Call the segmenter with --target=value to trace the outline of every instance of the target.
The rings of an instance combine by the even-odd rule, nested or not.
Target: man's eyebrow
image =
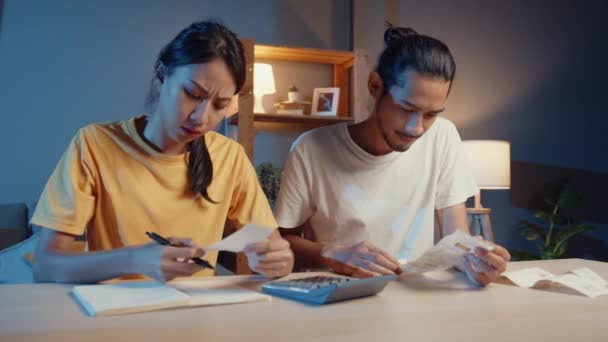
[[[189,81],[193,83],[193,84],[201,90],[206,93],[208,93],[208,90],[202,86],[203,85],[197,83],[196,81],[192,80]],[[221,101],[231,101],[232,99],[232,97],[218,97],[218,100]]]
[[[414,108],[415,110],[420,111],[421,111],[421,108],[410,102],[406,100],[402,100],[401,103]],[[432,111],[430,111],[429,114],[438,114],[444,111],[445,109],[446,108],[442,108]]]
[[[440,108],[442,109],[433,110],[435,111],[430,111],[429,114],[438,114],[446,110],[444,109],[446,108]]]
[[[420,107],[419,107],[412,103],[406,100],[403,100],[399,102],[401,102],[401,103],[414,108],[415,110],[419,111],[421,110]]]

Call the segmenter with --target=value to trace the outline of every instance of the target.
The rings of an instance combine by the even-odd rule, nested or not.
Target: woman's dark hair
[[[173,73],[176,67],[185,65],[206,63],[218,58],[225,62],[234,80],[236,87],[235,94],[239,92],[245,81],[245,70],[246,64],[242,44],[235,34],[223,25],[215,21],[201,21],[192,24],[183,30],[168,44],[161,50],[155,65],[155,73],[150,90],[146,98],[146,110],[151,113],[158,101],[160,81]],[[204,135],[189,144],[189,165],[192,182],[192,190],[199,193],[208,201],[215,203],[208,194],[207,189],[213,178],[213,165],[206,145]]]
[[[388,23],[388,27],[384,34],[385,48],[380,57],[376,71],[380,76],[384,85],[384,93],[387,93],[393,85],[403,86],[400,83],[400,75],[407,70],[411,69],[425,75],[436,77],[440,77],[450,82],[454,80],[456,66],[452,55],[448,47],[440,41],[431,37],[419,34],[415,30],[408,28],[395,27]]]

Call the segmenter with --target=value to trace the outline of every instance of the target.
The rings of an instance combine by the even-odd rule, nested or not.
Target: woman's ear
[[[383,82],[380,76],[377,72],[374,71],[370,73],[368,80],[368,90],[370,94],[373,98],[377,100],[380,99],[384,92],[384,87]]]
[[[166,75],[166,68],[161,62],[157,62],[155,68],[155,78],[162,84]]]

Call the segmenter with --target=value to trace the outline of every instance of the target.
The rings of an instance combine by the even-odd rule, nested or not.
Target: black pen
[[[176,247],[180,247],[171,243],[170,241],[163,237],[153,232],[146,232],[147,235],[153,240],[162,245],[167,245]],[[212,269],[214,269],[214,268],[210,263],[199,257],[194,257],[196,258],[191,258],[191,260],[200,266]]]

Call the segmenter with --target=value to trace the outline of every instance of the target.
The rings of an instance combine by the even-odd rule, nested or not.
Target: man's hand
[[[461,260],[458,267],[467,274],[470,279],[480,285],[484,286],[496,280],[506,269],[511,257],[508,251],[504,248],[489,241],[484,241],[491,244],[495,247],[492,251],[488,251],[482,248],[475,248],[472,252],[465,255]]]
[[[287,275],[293,270],[294,264],[294,255],[290,248],[289,243],[281,237],[276,229],[265,241],[252,244],[246,247],[244,251],[247,256],[249,267],[256,272],[271,278],[280,277]]]
[[[349,246],[324,246],[321,252],[323,263],[331,268],[337,273],[361,278],[385,275],[397,274],[401,273],[400,264],[391,255],[367,241],[365,241]]]

